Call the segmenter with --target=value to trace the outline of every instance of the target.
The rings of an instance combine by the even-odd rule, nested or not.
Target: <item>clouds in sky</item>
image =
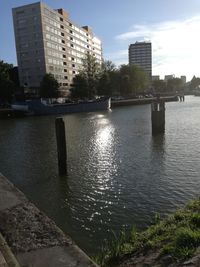
[[[176,76],[187,75],[187,79],[191,79],[193,75],[200,76],[200,15],[183,20],[169,21],[153,24],[134,25],[131,30],[115,37],[116,41],[126,46],[126,49],[109,55],[111,60],[118,64],[127,63],[128,59],[128,45],[137,41],[152,41],[153,71],[154,75],[158,74],[162,76],[166,74],[175,74]]]

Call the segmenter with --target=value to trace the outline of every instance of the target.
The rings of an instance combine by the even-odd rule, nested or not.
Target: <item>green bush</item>
[[[176,235],[175,244],[177,248],[194,248],[200,244],[200,232],[198,231],[192,231],[191,229],[187,228],[183,228],[178,230]]]
[[[200,214],[193,214],[190,220],[191,224],[193,224],[195,227],[200,228]]]

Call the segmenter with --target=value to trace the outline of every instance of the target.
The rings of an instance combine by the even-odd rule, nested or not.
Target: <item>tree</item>
[[[12,82],[16,85],[14,86],[19,88],[20,87],[19,76],[18,71],[18,67],[12,67],[9,71],[9,77],[11,81],[14,81]]]
[[[156,80],[152,81],[152,86],[155,92],[157,93],[166,92],[166,82],[163,80]]]
[[[79,98],[83,99],[84,98],[88,98],[88,86],[87,81],[83,75],[79,74],[75,76],[73,80],[73,87],[71,89],[71,94],[72,98]]]
[[[98,95],[111,96],[113,92],[113,88],[112,83],[114,82],[113,77],[114,79],[114,75],[112,74],[116,73],[116,66],[110,61],[103,61],[102,65],[101,66],[101,71],[97,89]],[[116,78],[116,75],[115,76]]]
[[[12,68],[13,68],[13,65],[11,64],[6,63],[1,60],[0,63],[0,100],[3,102],[10,102],[12,98],[14,91],[14,83],[10,80],[9,73]]]
[[[190,89],[193,90],[198,90],[200,86],[200,78],[193,76],[193,77],[190,83]]]
[[[72,96],[80,97],[80,98],[84,96],[90,99],[94,98],[94,97],[97,93],[97,89],[100,76],[100,71],[101,69],[95,57],[87,53],[86,57],[82,60],[82,67],[78,75],[77,74],[73,80]],[[83,93],[83,90],[85,90],[85,93]]]
[[[120,80],[121,80],[120,84],[121,90],[120,88],[121,94],[122,95],[135,95],[144,91],[144,89],[146,89],[149,83],[149,81],[146,74],[142,69],[135,65],[121,65],[120,70]]]
[[[119,69],[115,69],[115,70],[109,73],[110,81],[111,91],[112,95],[120,95],[120,74]]]
[[[183,89],[183,81],[179,78],[172,78],[174,79],[169,79],[167,82],[167,90],[168,92],[172,92],[179,91]]]
[[[115,65],[112,61],[106,60],[104,60],[102,64],[101,68],[103,72],[108,72],[106,73],[112,72],[116,70],[116,66]]]
[[[40,96],[44,98],[56,98],[58,97],[58,93],[59,85],[57,81],[52,74],[48,73],[50,74],[45,74],[41,82],[40,87]]]
[[[13,66],[12,64],[5,63],[5,62],[1,60],[0,63],[0,81],[3,80],[9,80],[9,74],[10,70],[14,67]]]

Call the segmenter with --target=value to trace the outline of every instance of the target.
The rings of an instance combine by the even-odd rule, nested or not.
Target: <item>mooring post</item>
[[[63,118],[56,118],[55,124],[56,132],[57,146],[58,164],[59,175],[66,175],[67,171],[67,158],[66,143],[65,128],[65,124]]]
[[[152,133],[153,135],[161,133],[164,133],[165,129],[165,102],[159,99],[160,100],[157,100],[151,104],[151,113],[152,129]]]

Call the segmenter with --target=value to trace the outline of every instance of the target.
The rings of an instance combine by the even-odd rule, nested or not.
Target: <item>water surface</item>
[[[106,239],[110,238],[112,229],[117,232],[124,227],[129,230],[133,224],[142,229],[151,224],[155,214],[159,213],[164,216],[200,194],[200,121],[199,117],[200,111],[200,97],[187,97],[185,102],[174,102],[166,104],[166,130],[164,135],[152,137],[151,130],[150,105],[120,107],[110,111],[90,113],[74,114],[64,116],[66,128],[68,156],[68,176],[60,179],[57,174],[57,158],[55,136],[55,117],[33,117],[20,119],[0,120],[0,171],[22,190],[35,204],[53,218],[60,227],[74,239],[81,248],[90,254],[96,253]]]

